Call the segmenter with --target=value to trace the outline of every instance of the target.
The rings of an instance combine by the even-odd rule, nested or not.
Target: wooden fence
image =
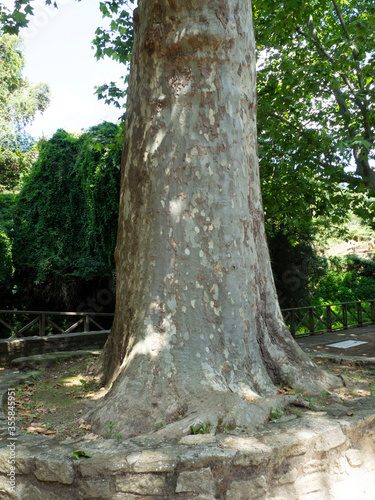
[[[98,322],[104,318],[113,317],[113,313],[75,312],[32,311],[4,310],[0,310],[0,323],[7,332],[8,330],[13,338],[24,337],[26,332],[30,335],[36,335],[43,336],[56,333],[65,334],[80,331],[86,332],[96,330],[105,330],[111,327],[107,324],[104,326]]]
[[[285,321],[291,333],[295,337],[331,332],[356,327],[365,326],[375,323],[375,300],[369,300],[365,301],[359,301],[325,305],[286,309],[282,309],[282,313]]]
[[[364,326],[375,323],[375,300],[367,300],[334,304],[286,309],[281,309],[284,319],[292,335],[298,337],[337,331],[355,327]],[[108,318],[113,318],[114,313],[72,312],[30,311],[0,310],[0,324],[13,338],[24,337],[26,332],[30,335],[44,336],[48,334],[61,333],[71,333],[79,331],[89,332],[96,329],[103,330],[110,329],[111,322]],[[105,325],[100,324],[99,321],[105,321]]]

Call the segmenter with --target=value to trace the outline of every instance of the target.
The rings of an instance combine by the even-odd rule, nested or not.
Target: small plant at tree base
[[[375,382],[370,382],[369,385],[370,394],[371,396],[375,396]]]
[[[106,433],[105,437],[109,439],[115,438],[119,440],[122,440],[122,435],[114,430],[118,423],[118,422],[107,421],[106,424],[108,428],[108,432]]]
[[[362,373],[365,374],[370,374],[375,375],[375,370],[363,370]]]
[[[284,412],[282,410],[274,409],[272,410],[271,411],[271,419],[274,420],[280,419],[283,416]]]
[[[204,423],[199,429],[195,429],[197,428],[193,425],[189,426],[191,427],[192,434],[204,434],[209,433],[210,429],[210,424],[208,423]]]
[[[315,403],[317,400],[316,398],[312,397],[310,398],[305,398],[305,401],[309,402],[309,407],[312,408],[313,408]]]

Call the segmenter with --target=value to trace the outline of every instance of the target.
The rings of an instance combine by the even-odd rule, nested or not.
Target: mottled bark
[[[91,418],[95,428],[104,430],[106,421],[118,421],[117,429],[125,436],[151,431],[159,421],[168,422],[178,415],[185,417],[183,422],[169,426],[162,432],[183,433],[191,422],[234,418],[234,425],[260,423],[267,415],[267,398],[277,394],[276,384],[288,381],[295,386],[319,390],[333,382],[302,353],[285,327],[276,298],[265,235],[259,179],[256,140],[256,94],[255,51],[250,0],[141,0],[136,16],[135,39],[128,100],[117,251],[117,301],[114,325],[101,360],[101,368],[108,383],[113,383],[111,390]]]

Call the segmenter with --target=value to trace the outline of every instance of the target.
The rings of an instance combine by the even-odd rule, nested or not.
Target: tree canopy
[[[258,142],[266,212],[268,220],[279,221],[287,210],[301,220],[301,210],[309,218],[304,206],[316,216],[329,214],[335,223],[350,208],[363,215],[373,211],[373,200],[363,198],[364,185],[375,188],[373,165],[374,160],[375,94],[374,78],[375,64],[374,40],[375,26],[375,3],[371,0],[350,1],[332,0],[274,2],[270,0],[254,0],[254,17],[258,54]],[[348,170],[351,165],[355,165],[355,173]]]
[[[22,51],[22,42],[18,36],[2,33],[0,37],[0,191],[7,189],[14,189],[17,185],[21,176],[29,167],[35,157],[31,147],[34,141],[25,131],[25,126],[31,122],[37,112],[44,112],[50,101],[49,87],[43,83],[32,84],[21,75],[24,65],[24,59]]]

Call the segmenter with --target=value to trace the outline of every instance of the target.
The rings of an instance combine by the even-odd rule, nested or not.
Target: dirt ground
[[[96,358],[87,356],[81,359],[66,360],[44,368],[37,372],[33,371],[24,372],[29,376],[16,389],[16,420],[20,432],[51,437],[81,439],[97,439],[102,437],[92,433],[90,426],[83,418],[85,414],[106,391],[92,374],[92,368]],[[293,418],[303,416],[304,411],[324,411],[335,416],[346,415],[354,415],[358,409],[375,408],[375,364],[356,366],[348,357],[342,357],[340,363],[318,358],[316,362],[324,369],[342,378],[344,386],[331,392],[323,392],[317,395],[310,395],[304,392],[303,388],[279,387],[280,394],[302,394],[302,404],[291,406],[280,412],[271,412],[270,421],[293,416]],[[105,438],[123,439],[116,429],[117,422],[107,422],[107,432]],[[359,347],[350,349],[352,354],[355,349],[356,355],[360,355]],[[323,347],[322,352],[328,352]]]

